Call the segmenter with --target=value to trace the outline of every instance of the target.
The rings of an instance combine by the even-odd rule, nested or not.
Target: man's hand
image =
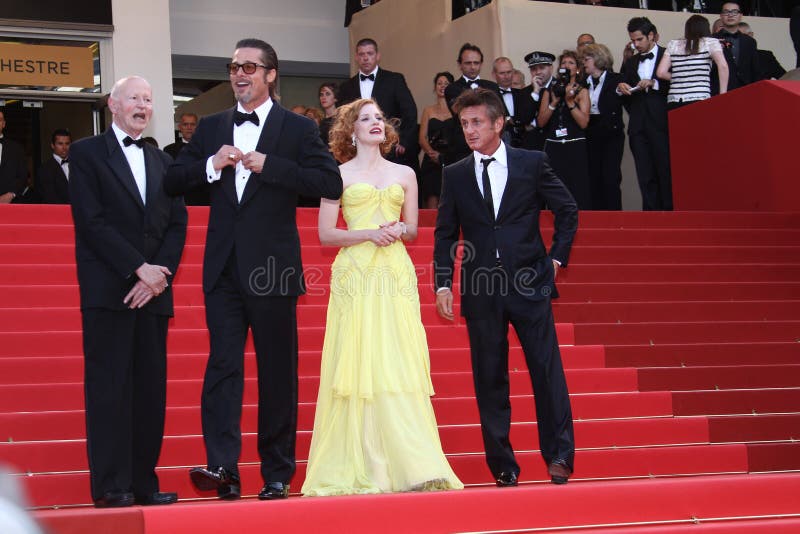
[[[122,301],[131,309],[141,308],[156,296],[154,292],[141,280],[139,280],[125,297]]]
[[[543,85],[544,81],[541,77],[535,76],[533,77],[532,78],[532,84],[534,91],[532,91],[538,93],[541,89]]]
[[[436,293],[436,305],[437,311],[441,317],[450,321],[453,321],[454,317],[453,310],[453,295],[451,290],[447,289]]]
[[[640,90],[647,91],[655,86],[655,81],[652,79],[643,79],[638,82],[637,86]]]
[[[553,264],[554,272],[554,281],[556,280],[558,273],[560,265],[556,260],[552,260]]]
[[[632,94],[631,91],[631,86],[626,83],[622,82],[618,84],[617,89],[618,89],[620,93],[630,96]]]
[[[255,151],[251,151],[244,155],[242,159],[242,163],[245,168],[249,170],[253,173],[261,173],[263,169],[266,159],[266,155]]]
[[[172,274],[167,267],[156,265],[151,265],[147,263],[143,263],[135,272],[139,279],[151,289],[153,293],[157,296],[165,290],[167,286],[166,276],[171,275]]]
[[[8,192],[1,195],[0,196],[0,204],[11,203],[11,201],[15,198],[15,194],[12,192]]]
[[[238,148],[230,145],[222,145],[216,154],[212,157],[212,164],[215,170],[218,171],[222,170],[225,166],[235,166],[237,162],[243,159],[244,155]]]

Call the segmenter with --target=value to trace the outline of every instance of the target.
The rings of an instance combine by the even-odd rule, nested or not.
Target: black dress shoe
[[[103,497],[94,501],[94,506],[98,508],[109,508],[128,507],[134,505],[134,495],[129,492],[106,492]]]
[[[223,467],[212,468],[208,469],[198,467],[190,470],[190,477],[192,482],[197,489],[201,491],[211,491],[216,489],[219,499],[229,500],[238,499],[241,495],[241,486],[239,476],[227,470]]]
[[[268,500],[283,499],[288,498],[290,486],[281,482],[269,482],[271,483],[266,483],[258,495],[259,500]]]
[[[149,495],[135,497],[135,503],[139,505],[158,505],[171,504],[177,502],[178,498],[177,493],[171,492],[155,492]]]
[[[551,476],[552,483],[557,484],[566,484],[569,478],[572,473],[571,469],[565,460],[561,459],[557,459],[552,461],[548,467],[548,471]]]
[[[496,479],[496,485],[499,487],[506,487],[517,486],[518,482],[517,475],[513,472],[501,472]]]

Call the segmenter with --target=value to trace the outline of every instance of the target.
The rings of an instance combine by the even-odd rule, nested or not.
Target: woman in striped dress
[[[692,15],[685,23],[685,38],[670,41],[655,74],[660,79],[672,80],[667,98],[669,108],[673,109],[693,102],[710,98],[711,94],[711,83],[712,61],[716,64],[719,81],[720,93],[726,92],[729,70],[719,40],[711,37],[709,21],[701,15]]]

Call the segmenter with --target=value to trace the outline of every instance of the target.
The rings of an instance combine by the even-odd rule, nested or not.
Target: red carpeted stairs
[[[583,213],[569,268],[558,275],[561,298],[554,305],[575,420],[577,446],[576,471],[568,487],[551,486],[538,452],[532,394],[519,343],[511,334],[512,438],[522,469],[520,488],[496,490],[484,461],[470,372],[467,337],[462,320],[451,326],[436,316],[431,281],[433,214],[423,213],[419,240],[408,247],[419,273],[423,320],[427,330],[436,396],[433,401],[445,450],[457,474],[471,487],[462,492],[347,497],[262,503],[249,498],[235,504],[200,501],[167,507],[104,512],[88,508],[37,512],[56,533],[108,524],[119,534],[123,532],[218,532],[219,518],[235,512],[236,530],[286,528],[296,531],[364,532],[533,531],[548,528],[584,527],[591,532],[667,532],[689,528],[719,532],[800,531],[800,327],[800,214],[761,213]],[[89,504],[84,431],[81,341],[72,228],[68,208],[51,206],[0,206],[0,457],[21,479],[35,508]],[[198,406],[208,345],[200,280],[207,209],[192,209],[184,259],[175,281],[176,314],[170,332],[167,430],[160,465],[161,488],[178,491],[183,499],[199,499],[189,482],[187,467],[205,464]],[[318,246],[315,210],[301,210],[298,215],[310,293],[300,299],[300,404],[295,491],[302,485],[312,426],[326,309],[329,268],[336,250]],[[245,434],[241,468],[245,494],[254,495],[260,487],[255,441],[254,360],[249,353],[242,429]],[[545,234],[551,234],[550,217],[545,216]]]

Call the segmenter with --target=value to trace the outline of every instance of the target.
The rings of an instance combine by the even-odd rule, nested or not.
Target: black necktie
[[[369,80],[374,81],[375,79],[375,75],[373,74],[366,75],[362,74],[360,74],[360,80],[362,81]]]
[[[68,164],[69,162],[70,161],[66,158],[61,160],[61,165]]]
[[[483,166],[482,177],[484,200],[492,220],[493,222],[495,219],[495,213],[493,203],[492,191],[488,171],[488,165],[496,158],[482,158],[481,162]]]
[[[144,138],[140,138],[136,140],[132,139],[130,136],[126,136],[123,140],[123,144],[126,148],[132,145],[136,145],[139,148],[143,148],[145,144]]]
[[[652,59],[655,57],[654,56],[653,52],[650,52],[646,54],[640,54],[639,57],[639,61],[642,62],[648,59]]]
[[[259,117],[257,115],[254,111],[248,114],[236,110],[234,113],[234,122],[237,127],[248,121],[252,122],[254,125],[258,126],[260,123]]]

